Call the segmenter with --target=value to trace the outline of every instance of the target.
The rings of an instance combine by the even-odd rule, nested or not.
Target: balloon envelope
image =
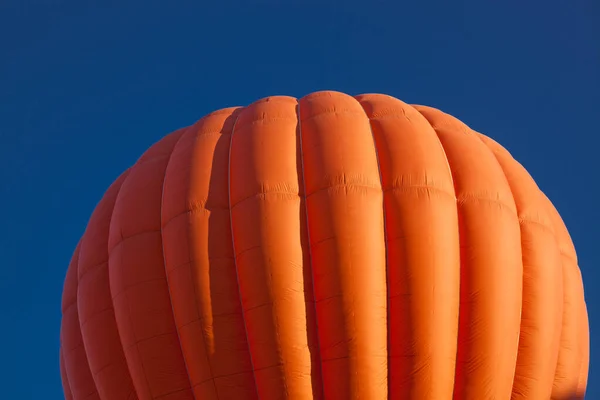
[[[437,109],[408,105],[390,96],[375,94],[352,97],[338,92],[316,92],[302,98],[270,97],[244,107],[219,110],[161,139],[111,185],[93,213],[69,265],[63,293],[60,364],[66,399],[191,399],[519,399],[582,398],[586,388],[589,358],[588,322],[581,275],[573,245],[560,216],[523,167],[499,144]]]

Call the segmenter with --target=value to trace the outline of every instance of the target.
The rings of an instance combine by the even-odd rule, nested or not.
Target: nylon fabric
[[[209,115],[199,121],[194,128],[187,131],[175,147],[167,168],[164,186],[162,213],[162,230],[166,267],[174,311],[174,315],[193,389],[197,399],[256,399],[256,392],[239,296],[231,237],[227,180],[230,137],[239,110],[227,109]]]
[[[447,398],[453,389],[456,353],[456,336],[458,324],[459,256],[458,219],[454,189],[445,154],[435,132],[424,117],[412,107],[396,99],[380,95],[366,95],[357,97],[370,119],[379,157],[386,214],[389,294],[389,367],[390,399]]]
[[[126,170],[110,187],[94,211],[81,241],[81,248],[78,263],[78,299],[77,304],[83,341],[87,350],[87,357],[90,368],[100,399],[105,400],[128,400],[137,396],[133,384],[121,343],[110,290],[108,263],[108,240],[111,218],[119,190],[128,173]]]
[[[99,399],[98,392],[90,370],[88,359],[82,336],[79,314],[77,304],[78,285],[77,270],[81,246],[81,240],[77,245],[67,271],[64,286],[62,301],[62,311],[63,317],[61,325],[61,332],[60,339],[66,375],[71,395],[74,400],[95,400]]]
[[[351,97],[342,93],[322,92],[307,96],[300,100],[306,191],[318,322],[325,398],[385,398],[387,394],[387,294],[382,202],[383,198],[375,149],[368,119],[359,103]]]
[[[92,215],[67,270],[63,292],[59,363],[66,400],[105,400],[438,399],[584,399],[589,369],[589,324],[581,273],[573,243],[561,216],[525,169],[498,143],[437,109],[405,103],[388,95],[370,94],[355,96],[325,90],[299,98],[275,95],[244,106],[218,110],[156,142],[108,188]]]
[[[517,361],[511,399],[542,399],[551,398],[553,380],[558,359],[563,313],[563,281],[562,264],[560,260],[560,251],[557,245],[555,232],[551,217],[547,211],[545,200],[536,184],[524,168],[504,149],[491,139],[480,134],[481,139],[494,153],[504,172],[514,197],[520,224],[523,265],[523,301]]]
[[[589,355],[589,343],[585,332],[579,332],[582,324],[580,319],[584,317],[583,308],[583,289],[581,273],[577,265],[577,256],[570,236],[562,219],[549,199],[544,196],[545,201],[553,223],[560,251],[563,270],[563,319],[560,342],[559,356],[555,374],[552,397],[557,399],[573,397],[582,398],[584,390],[579,386],[582,363]]]
[[[301,235],[301,209],[298,161],[296,99],[284,97],[275,97],[249,105],[239,114],[231,143],[230,172],[231,215],[242,306],[245,312],[248,337],[254,367],[259,399],[295,398],[300,399],[313,397],[312,357],[309,341],[311,336],[310,301],[307,307],[306,294],[311,282],[305,282],[305,263]]]
[[[108,241],[110,289],[120,338],[134,386],[140,400],[193,400],[193,396],[176,329],[166,275],[162,246],[161,223],[162,186],[167,165],[172,149],[184,130],[180,130],[167,136],[150,148],[131,169],[118,194],[111,221]]]
[[[478,137],[458,120],[440,111],[425,107],[417,107],[434,128],[444,148],[453,176],[458,206],[461,261],[460,270],[461,277],[458,345],[454,397],[459,399],[510,398],[516,363],[522,300],[522,282],[523,272],[519,223],[514,200],[509,186],[502,170],[494,156]],[[471,160],[477,160],[477,169],[473,164]]]

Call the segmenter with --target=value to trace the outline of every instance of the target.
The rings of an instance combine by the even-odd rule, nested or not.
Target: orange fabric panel
[[[236,109],[226,109],[206,116],[185,133],[173,151],[166,173],[163,193],[162,216],[162,228],[165,262],[176,323],[196,399],[255,399],[257,394],[247,341],[239,294],[231,237],[228,183],[230,137],[237,114]]]
[[[563,295],[562,263],[551,216],[547,211],[545,199],[529,174],[506,150],[490,138],[480,135],[480,137],[496,156],[507,178],[516,204],[521,230],[521,238],[523,257],[523,302],[518,353],[512,399],[550,399],[557,361],[562,325]]]
[[[588,379],[590,356],[590,347],[589,318],[583,290],[582,291],[579,296],[580,304],[580,324],[579,337],[580,351],[582,355],[577,389],[576,393],[579,399],[583,399],[586,391]]]
[[[559,356],[555,374],[552,398],[566,398],[584,390],[579,387],[580,375],[582,368],[582,361],[588,356],[585,352],[586,348],[581,341],[584,335],[580,333],[582,324],[581,319],[584,315],[580,304],[583,298],[583,288],[580,270],[577,264],[577,256],[570,236],[561,217],[549,199],[545,197],[546,202],[554,227],[561,255],[563,270],[564,293],[563,318]]]
[[[75,400],[98,400],[99,396],[90,370],[82,336],[80,326],[78,309],[77,304],[77,289],[78,285],[77,272],[77,268],[80,251],[80,243],[78,243],[73,255],[66,275],[62,300],[62,321],[60,338],[64,360],[65,371],[72,397]]]
[[[387,372],[387,301],[383,201],[376,151],[368,119],[359,103],[350,96],[335,92],[321,92],[304,97],[299,103],[302,147],[313,271],[325,398],[362,399],[370,398],[377,399],[385,398],[388,393]]]
[[[245,107],[219,110],[153,144],[108,190],[96,208],[71,260],[63,290],[60,362],[65,399],[105,400],[294,399],[391,399],[584,398],[589,368],[589,325],[581,275],[573,243],[560,216],[523,167],[497,143],[437,109],[406,104],[390,96],[373,94],[353,97],[337,92],[316,92],[298,100],[282,96],[266,98]]]
[[[87,350],[88,363],[101,400],[129,400],[135,392],[119,336],[110,289],[108,265],[108,239],[110,222],[116,199],[122,184],[128,173],[127,171],[113,183],[93,212],[81,242],[78,266],[78,308],[83,341]]]
[[[458,399],[510,398],[515,371],[520,328],[523,274],[520,231],[515,202],[503,171],[494,156],[476,134],[459,121],[448,115],[430,108],[418,107],[436,131],[446,153],[453,176],[458,206],[461,255],[461,286],[457,362],[454,396]]]
[[[320,397],[321,386],[313,387],[313,377],[310,338],[315,332],[308,332],[307,309],[315,306],[306,302],[306,287],[313,283],[304,281],[305,262],[301,245],[301,210],[297,139],[298,119],[296,113],[297,103],[295,99],[286,97],[273,97],[254,103],[243,110],[237,118],[231,141],[229,182],[232,234],[240,292],[259,399],[278,399],[282,398],[301,399]]]
[[[412,107],[396,99],[381,95],[367,95],[357,97],[370,119],[377,149],[384,192],[388,275],[389,373],[390,399],[451,399],[454,383],[457,343],[456,338],[458,326],[460,266],[457,207],[452,178],[444,152],[435,132],[424,117]]]
[[[166,168],[172,149],[184,130],[180,130],[157,143],[132,167],[119,192],[111,220],[108,244],[109,248],[109,278],[116,319],[121,341],[136,391],[140,400],[153,399],[166,399],[173,400],[194,399],[176,330],[164,264],[161,235],[161,207],[162,189]]]

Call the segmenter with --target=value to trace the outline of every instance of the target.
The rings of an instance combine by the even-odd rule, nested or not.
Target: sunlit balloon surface
[[[270,97],[244,107],[223,109],[206,116],[193,125],[165,136],[115,181],[98,204],[72,258],[64,286],[60,360],[65,397],[69,400],[346,399],[554,399],[583,398],[588,378],[589,350],[588,318],[575,250],[561,217],[523,167],[503,147],[449,115],[432,108],[409,105],[393,97],[377,94],[353,96],[337,92],[316,92],[302,98]]]

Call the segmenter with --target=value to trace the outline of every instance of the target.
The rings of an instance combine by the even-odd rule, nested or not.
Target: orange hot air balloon
[[[588,318],[575,250],[559,214],[520,164],[499,145],[450,116],[432,108],[411,106],[386,95],[349,96],[338,92],[316,92],[300,99],[273,96],[246,107],[219,110],[157,142],[110,187],[94,212],[73,257],[65,280],[60,360],[66,399],[87,400],[401,399],[551,399],[582,398],[586,388],[589,358]]]

